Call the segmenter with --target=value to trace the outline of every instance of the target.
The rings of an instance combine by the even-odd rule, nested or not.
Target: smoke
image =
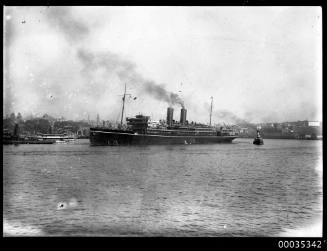
[[[170,105],[180,104],[184,109],[184,103],[182,99],[176,93],[170,92],[166,90],[164,84],[158,84],[151,80],[145,79],[142,75],[137,72],[136,68],[136,64],[125,59],[116,54],[107,51],[105,52],[92,52],[82,48],[77,51],[78,59],[82,62],[83,66],[83,72],[87,78],[91,78],[94,72],[100,72],[104,73],[104,77],[114,76],[118,78],[121,84],[126,83],[131,83],[138,88],[139,93],[145,93],[158,100],[164,101]]]
[[[144,92],[154,98],[158,100],[166,101],[170,105],[179,104],[184,108],[184,102],[177,94],[170,92],[165,89],[163,84],[158,84],[151,80],[148,80],[142,77],[136,70],[136,64],[123,58],[120,56],[109,51],[96,52],[92,52],[84,46],[80,45],[77,51],[77,57],[83,65],[83,72],[88,79],[94,77],[94,73],[98,73],[103,69],[102,74],[103,78],[100,82],[106,82],[109,76],[119,79],[121,84],[128,83],[133,83],[133,85],[138,87],[140,92]],[[51,8],[48,12],[49,21],[57,25],[57,26],[71,43],[82,40],[89,35],[89,28],[84,24],[74,19],[70,8],[64,7],[57,7],[55,8]]]
[[[177,94],[167,91],[164,87],[164,85],[160,85],[151,80],[147,80],[137,72],[135,63],[125,59],[118,55],[109,51],[101,51],[93,52],[87,47],[79,43],[76,54],[78,60],[82,63],[83,67],[82,71],[83,75],[89,82],[94,82],[95,79],[99,88],[94,93],[99,96],[104,92],[103,88],[107,87],[108,89],[109,84],[105,84],[110,80],[119,84],[131,83],[139,89],[137,91],[145,93],[158,100],[166,101],[170,105],[179,104],[184,108],[184,102]],[[90,29],[85,24],[74,19],[70,8],[64,7],[57,7],[55,8],[50,8],[47,15],[50,22],[56,25],[65,36],[68,41],[72,43],[81,42],[89,35]]]
[[[224,122],[222,123],[235,124],[245,124],[249,123],[244,119],[240,118],[236,115],[229,111],[225,110],[219,110],[212,113],[214,118],[219,120],[219,124],[220,123]]]
[[[149,94],[150,94],[157,99],[162,100],[168,102],[170,106],[176,104],[180,104],[184,109],[184,103],[182,99],[176,94],[171,92],[168,92],[164,87],[164,85],[160,85],[155,83],[151,81],[147,81],[143,83],[144,90]]]
[[[89,28],[84,24],[75,19],[72,14],[72,9],[68,7],[61,6],[58,7],[48,7],[47,10],[46,14],[49,21],[52,24],[58,29],[66,36],[67,40],[73,43],[74,43],[85,38],[89,33]]]
[[[12,112],[20,112],[24,114],[40,114],[47,113],[57,117],[62,116],[71,119],[84,118],[89,114],[100,113],[101,116],[112,119],[116,119],[119,112],[118,107],[122,104],[118,94],[122,94],[124,83],[129,87],[134,86],[133,95],[141,95],[145,101],[147,97],[166,102],[171,105],[180,103],[183,107],[183,102],[177,94],[167,91],[164,86],[142,76],[139,72],[135,63],[114,52],[110,49],[96,48],[94,43],[90,45],[89,40],[94,37],[94,30],[99,28],[99,23],[95,24],[72,7],[41,7],[33,8],[29,7],[19,8],[5,7],[5,33],[4,104],[3,108],[6,115]],[[109,107],[115,107],[115,109],[106,109]]]

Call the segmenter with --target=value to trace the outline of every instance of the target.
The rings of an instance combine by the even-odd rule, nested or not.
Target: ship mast
[[[123,120],[124,112],[125,102],[126,96],[127,96],[131,97],[132,95],[128,93],[126,93],[126,84],[125,82],[124,94],[122,96],[124,97],[122,98],[123,102],[121,117],[121,124],[120,122],[121,126],[123,124]],[[136,99],[136,98],[137,97],[133,98]]]
[[[213,98],[211,95],[210,99],[211,97],[211,102],[210,115],[210,125],[211,127],[211,122],[212,112]]]
[[[121,126],[123,122],[124,105],[125,105],[126,88],[126,84],[125,82],[125,87],[123,96],[122,100],[123,98],[123,103],[121,117]]]

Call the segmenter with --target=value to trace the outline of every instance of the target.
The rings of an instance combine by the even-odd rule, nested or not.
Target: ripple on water
[[[322,215],[322,160],[322,146],[313,142],[285,140],[266,140],[264,147],[258,148],[249,143],[247,139],[238,139],[235,144],[133,147],[90,147],[87,143],[79,144],[48,146],[28,145],[13,147],[4,147],[3,175],[4,179],[3,208],[5,233],[23,235],[49,235],[152,236],[283,236],[288,233],[310,233],[314,230],[302,228],[303,224],[309,226]]]

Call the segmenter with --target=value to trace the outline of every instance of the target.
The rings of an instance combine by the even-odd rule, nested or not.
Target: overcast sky
[[[98,112],[102,120],[120,120],[121,96],[126,82],[127,92],[133,95],[126,100],[126,116],[132,116],[141,113],[155,120],[165,118],[168,105],[175,107],[174,118],[178,120],[182,101],[188,110],[188,121],[209,122],[210,99],[213,95],[213,122],[237,122],[242,119],[252,122],[276,122],[303,120],[322,120],[322,16],[320,7],[4,7],[4,113],[20,112],[24,115],[47,113],[56,117],[63,116],[69,119],[95,119]]]

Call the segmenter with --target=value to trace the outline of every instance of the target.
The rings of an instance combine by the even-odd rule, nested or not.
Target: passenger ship
[[[198,144],[221,143],[223,142],[228,143],[232,142],[237,136],[232,130],[224,128],[217,128],[210,125],[199,124],[197,123],[190,123],[186,120],[187,110],[183,107],[181,110],[179,123],[173,119],[173,114],[174,110],[171,106],[167,108],[167,119],[155,125],[151,124],[149,116],[137,115],[132,118],[126,118],[127,124],[126,128],[122,129],[122,123],[124,107],[124,102],[123,105],[120,129],[116,129],[101,127],[90,127],[90,145],[138,145],[161,144]],[[123,98],[123,102],[125,101],[126,87]],[[210,113],[210,123],[211,125],[211,112]],[[212,111],[212,101],[211,103],[211,109]]]

